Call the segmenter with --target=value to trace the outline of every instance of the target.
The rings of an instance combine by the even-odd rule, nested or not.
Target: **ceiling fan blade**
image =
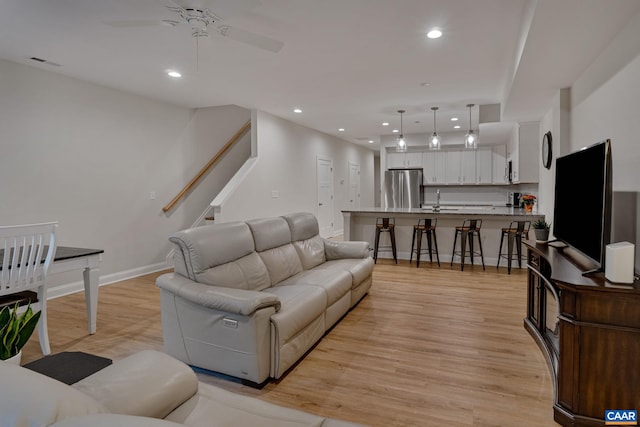
[[[225,25],[217,26],[217,30],[220,35],[261,49],[276,53],[280,51],[284,45],[284,43],[280,41],[248,31]]]

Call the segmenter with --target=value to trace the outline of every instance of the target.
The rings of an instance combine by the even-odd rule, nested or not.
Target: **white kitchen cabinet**
[[[517,178],[513,182],[530,183],[537,183],[539,179],[540,146],[541,142],[539,122],[528,122],[524,123],[520,123],[519,130],[518,147]]]
[[[477,149],[476,154],[476,183],[481,184],[491,184],[493,181],[492,156],[493,154],[492,147],[483,147]]]
[[[508,182],[507,169],[507,154],[506,145],[498,145],[492,147],[492,182],[495,184],[505,184]]]
[[[423,168],[422,159],[422,152],[409,152],[403,153],[391,152],[387,152],[387,169],[392,168]]]
[[[448,150],[446,154],[446,161],[445,180],[447,184],[459,184],[462,182],[461,177],[461,150]]]
[[[476,150],[463,150],[460,155],[461,157],[461,184],[476,184]]]
[[[423,166],[422,152],[412,152],[408,153],[405,153],[405,161],[406,167],[415,168],[422,168]]]
[[[404,167],[404,160],[405,162],[404,155],[406,153],[398,153],[391,152],[387,153],[387,168],[400,168]]]
[[[507,158],[511,161],[512,167],[512,174],[511,178],[513,183],[537,183],[539,178],[540,139],[539,122],[527,122],[523,123],[519,123],[515,136],[512,138]]]
[[[424,179],[426,184],[446,184],[446,179],[445,173],[446,171],[446,160],[447,152],[442,150],[433,150],[431,151],[427,151],[423,153],[423,159]]]

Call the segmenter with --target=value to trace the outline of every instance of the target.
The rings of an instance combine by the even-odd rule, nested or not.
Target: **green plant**
[[[0,313],[0,360],[6,360],[18,354],[22,348],[27,342],[32,334],[38,322],[41,312],[34,313],[30,306],[20,316],[17,312],[19,306],[16,304],[12,309],[7,306],[3,307]]]
[[[532,227],[535,229],[546,229],[546,230],[550,229],[551,225],[551,223],[547,223],[545,220],[541,219],[540,219],[533,223]]]

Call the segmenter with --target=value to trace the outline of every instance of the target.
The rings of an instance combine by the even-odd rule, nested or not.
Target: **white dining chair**
[[[56,244],[55,232],[58,222],[50,222],[48,223],[9,226],[0,226],[0,298],[10,295],[30,291],[37,291],[37,302],[32,301],[31,305],[34,311],[39,309],[41,313],[38,325],[39,339],[44,356],[50,354],[50,347],[48,335],[46,302],[47,292],[46,279],[48,270],[55,256]]]

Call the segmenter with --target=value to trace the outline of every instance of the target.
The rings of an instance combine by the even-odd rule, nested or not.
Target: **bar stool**
[[[482,219],[465,219],[462,226],[456,226],[455,231],[452,256],[451,261],[451,265],[452,267],[455,255],[458,254],[461,258],[461,270],[464,271],[464,262],[466,255],[466,243],[469,242],[469,255],[471,260],[471,264],[474,265],[474,255],[480,255],[484,271],[485,267],[481,239],[480,234]],[[474,236],[478,238],[479,252],[474,252]],[[461,238],[460,251],[456,251],[456,242],[459,234]]]
[[[437,218],[426,218],[418,220],[418,224],[413,226],[413,232],[410,262],[411,263],[414,252],[417,254],[417,266],[419,269],[420,256],[423,251],[421,248],[422,236],[425,233],[427,237],[428,251],[430,262],[433,262],[432,255],[432,237],[433,239],[434,247],[438,265],[440,266],[439,256],[437,243],[436,232]],[[417,239],[417,247],[414,251],[414,245]]]
[[[501,258],[506,258],[508,262],[508,273],[510,275],[513,256],[514,241],[515,243],[519,268],[522,268],[522,249],[521,245],[523,237],[528,238],[530,227],[530,221],[512,221],[508,228],[502,228],[497,267],[498,269]],[[507,254],[502,253],[502,247],[505,236],[507,236],[507,246],[508,244]]]
[[[382,218],[376,218],[375,242],[374,247],[374,263],[377,263],[378,250],[391,250],[396,264],[397,264],[397,258],[395,236],[395,218],[384,217]],[[390,236],[391,245],[387,246],[379,247],[380,234],[383,232],[388,232]]]

